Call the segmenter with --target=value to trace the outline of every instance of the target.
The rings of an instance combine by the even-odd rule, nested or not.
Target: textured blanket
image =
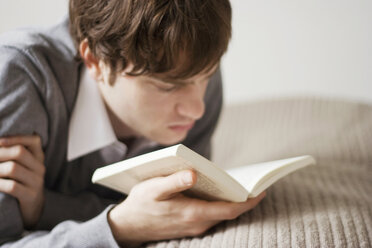
[[[253,102],[225,107],[214,141],[214,161],[220,166],[225,168],[307,154],[313,155],[317,161],[317,165],[297,171],[280,180],[268,189],[266,198],[254,209],[234,220],[222,222],[200,237],[165,241],[146,244],[146,247],[285,247],[372,247],[372,106],[357,103],[316,98],[298,98]]]

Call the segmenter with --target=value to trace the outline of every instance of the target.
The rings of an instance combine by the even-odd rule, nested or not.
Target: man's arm
[[[35,60],[30,59],[32,52],[20,50],[16,48],[2,46],[0,49],[0,137],[6,137],[16,135],[37,135],[41,137],[44,150],[48,153],[49,143],[50,142],[51,118],[46,100],[47,96],[51,94],[49,86],[44,82],[40,66],[35,65]],[[99,197],[90,191],[82,191],[76,195],[67,195],[51,190],[46,189],[44,209],[37,227],[45,230],[50,229],[62,221],[69,219],[82,220],[87,220],[92,218],[101,212],[107,205],[113,202]],[[5,193],[0,192],[0,240],[3,240],[14,237],[18,237],[22,234],[24,225],[19,205],[15,197]],[[53,164],[53,156],[49,155],[51,163],[47,164],[46,170],[55,171],[55,164]],[[63,113],[65,106],[60,106]]]
[[[44,157],[40,144],[40,140],[38,136],[12,136],[14,137],[0,138],[0,191],[9,194],[17,199],[20,207],[24,224],[30,228],[34,225],[38,218],[40,213],[42,200],[41,196],[43,191],[42,186],[43,167],[42,162]],[[0,239],[0,244],[7,242],[4,247],[48,247],[55,246],[84,247],[117,247],[116,242],[113,237],[106,217],[108,209],[98,216],[84,223],[80,223],[75,221],[65,221],[60,224],[50,232],[34,232],[15,242],[11,241],[20,237],[8,237]],[[60,213],[55,210],[54,214],[58,216]],[[76,211],[83,211],[81,208]]]
[[[221,202],[210,202],[186,197],[180,193],[184,190],[191,188],[196,182],[196,174],[191,171],[181,171],[166,177],[153,178],[136,185],[125,201],[113,207],[109,207],[96,217],[86,222],[66,221],[61,223],[50,231],[38,231],[30,234],[16,241],[5,243],[2,247],[18,248],[47,247],[118,247],[118,243],[124,247],[136,246],[143,242],[199,235],[220,221],[228,219],[233,219],[257,205],[264,198],[265,193],[241,203]]]
[[[16,66],[16,62],[19,57],[23,58],[20,53],[14,52],[8,52],[13,50],[2,48],[0,52],[0,135],[1,137],[10,135],[14,131],[23,132],[32,134],[34,132],[40,133],[45,121],[44,110],[41,106],[34,88],[30,79],[25,79],[26,72],[22,67]],[[15,197],[0,191],[0,213],[5,213],[0,216],[0,241],[8,238],[20,236],[23,230],[23,222],[18,203]],[[34,120],[38,120],[39,125],[35,125]],[[38,100],[35,103],[34,98]],[[33,110],[36,110],[33,114]]]
[[[50,231],[37,231],[29,233],[22,238],[17,240],[3,240],[8,242],[2,244],[2,240],[0,240],[0,248],[33,248],[56,247],[108,247],[112,248],[119,247],[113,236],[107,220],[107,212],[113,207],[109,206],[102,213],[90,220],[85,222],[67,221],[62,222],[55,227]]]

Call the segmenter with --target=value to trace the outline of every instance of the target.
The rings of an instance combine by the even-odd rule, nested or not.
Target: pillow
[[[231,221],[224,221],[201,236],[168,241],[149,243],[146,247],[372,247],[372,172],[372,105],[333,99],[315,98],[283,98],[225,106],[222,117],[213,140],[213,160],[220,166],[225,168],[307,154],[313,155],[317,161],[317,165],[304,168],[289,175],[277,182],[267,190],[267,196],[256,208]]]
[[[244,164],[295,156],[305,154],[310,154],[321,160],[334,160],[367,163],[372,163],[372,106],[360,103],[326,99],[325,98],[286,98],[238,104],[225,107],[218,128],[214,137],[214,161],[222,167],[238,166]]]

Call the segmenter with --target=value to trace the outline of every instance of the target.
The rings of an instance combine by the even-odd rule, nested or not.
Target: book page
[[[256,196],[276,181],[293,171],[303,167],[310,164],[315,163],[314,159],[310,156],[302,156],[298,157],[274,161],[257,164],[243,166],[227,170],[225,171],[241,184],[250,192],[250,196],[252,197]]]

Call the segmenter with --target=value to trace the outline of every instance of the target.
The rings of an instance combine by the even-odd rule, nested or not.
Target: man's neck
[[[113,113],[109,106],[105,103],[105,105],[111,124],[114,130],[115,134],[119,141],[135,138],[139,136],[140,135],[138,135],[124,123]]]

